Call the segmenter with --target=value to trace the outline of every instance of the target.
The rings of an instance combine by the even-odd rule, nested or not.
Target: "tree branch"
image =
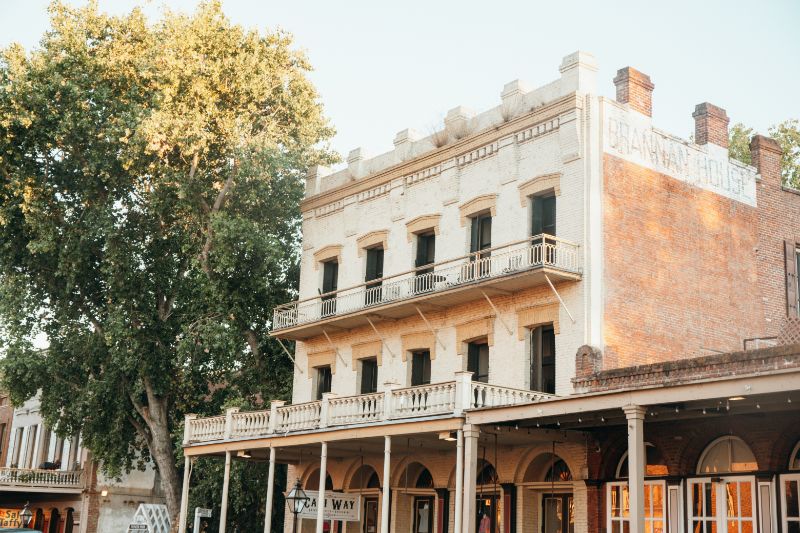
[[[234,183],[234,178],[237,172],[238,165],[234,159],[234,163],[230,173],[225,183],[217,196],[209,214],[209,218],[206,230],[206,239],[200,254],[200,261],[202,269],[207,276],[210,276],[211,270],[208,264],[208,255],[212,247],[213,239],[213,234],[212,225],[214,215],[218,213],[223,206],[227,196]]]

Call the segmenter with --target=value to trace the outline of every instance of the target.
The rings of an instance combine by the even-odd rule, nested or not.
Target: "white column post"
[[[193,461],[191,456],[185,456],[184,471],[179,520],[178,529],[179,533],[186,533],[186,527],[188,516],[188,509],[189,491],[192,463]]]
[[[641,406],[629,405],[622,408],[627,418],[628,444],[628,483],[630,514],[630,533],[644,533],[644,496],[645,450],[643,434],[643,429],[645,413],[645,408]]]
[[[454,414],[458,416],[462,415],[464,411],[470,409],[472,406],[472,380],[473,372],[467,371],[459,371],[455,373],[456,381],[456,386],[455,407]]]
[[[455,486],[454,533],[461,533],[462,527],[463,499],[463,468],[464,464],[463,457],[464,438],[462,429],[457,431],[456,477]]]
[[[399,384],[392,381],[384,382],[384,402],[382,419],[387,420],[391,419],[393,415],[392,406],[393,408],[393,389],[399,388]]]
[[[279,424],[279,418],[278,409],[284,406],[286,402],[282,400],[272,400],[270,406],[270,416],[269,420],[268,433],[273,434],[276,430]]]
[[[323,441],[321,444],[320,469],[319,489],[318,493],[317,508],[316,533],[323,533],[324,513],[325,495],[327,472],[327,442]]]
[[[222,496],[220,515],[219,533],[225,533],[226,529],[227,511],[229,485],[231,458],[231,451],[225,451],[225,461]]]
[[[270,451],[268,472],[266,504],[265,513],[265,522],[264,533],[271,533],[271,527],[273,503],[274,485],[274,476],[276,456],[276,448],[272,447],[271,446]]]
[[[464,471],[463,494],[462,533],[473,533],[475,530],[475,510],[478,446],[479,429],[476,426],[466,425],[463,430],[464,446]]]
[[[389,533],[390,490],[391,437],[386,434],[385,438],[382,489],[381,518],[381,526],[380,533]]]

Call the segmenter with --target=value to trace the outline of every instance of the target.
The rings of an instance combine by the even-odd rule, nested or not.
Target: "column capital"
[[[646,407],[637,405],[627,405],[621,408],[625,414],[627,419],[644,419],[646,411]]]

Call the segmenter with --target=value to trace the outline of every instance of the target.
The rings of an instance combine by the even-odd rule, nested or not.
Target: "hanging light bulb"
[[[703,408],[702,413],[704,415],[706,414],[706,410],[707,409]]]

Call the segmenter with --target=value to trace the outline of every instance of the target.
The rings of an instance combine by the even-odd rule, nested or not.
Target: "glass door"
[[[689,529],[695,533],[715,533],[719,531],[726,531],[730,533],[752,533],[756,531],[755,488],[754,478],[746,477],[727,477],[689,480]]]
[[[496,533],[499,531],[498,526],[500,516],[499,515],[498,499],[497,495],[492,494],[490,495],[482,495],[476,498],[476,521],[475,525],[477,533]]]
[[[413,533],[433,533],[433,497],[422,497],[418,496],[414,498],[414,526]]]
[[[364,502],[363,532],[364,533],[377,533],[378,515],[378,498],[366,498]]]
[[[544,494],[542,497],[542,525],[541,529],[542,533],[574,533],[574,500],[572,494]]]

